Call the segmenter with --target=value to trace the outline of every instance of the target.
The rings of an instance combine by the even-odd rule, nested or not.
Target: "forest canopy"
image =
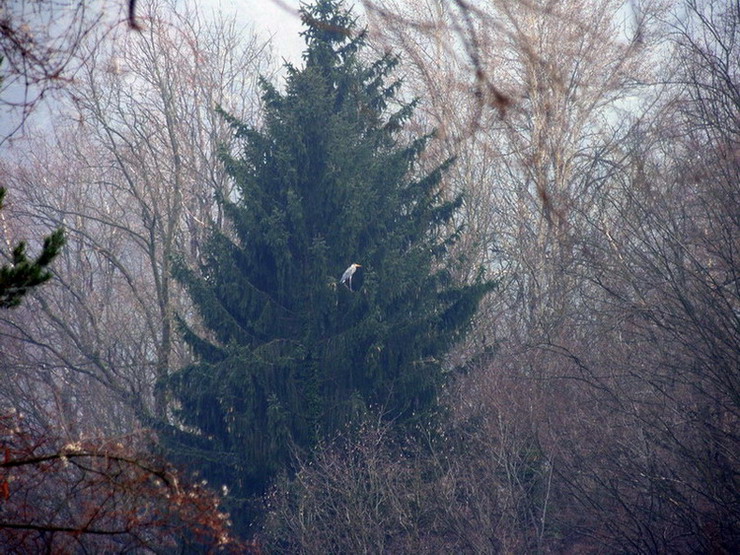
[[[11,309],[0,308],[0,529],[1,541],[25,550],[214,549],[264,553],[399,552],[421,553],[668,552],[731,553],[740,542],[738,419],[740,415],[739,143],[740,7],[736,0],[557,0],[553,1],[321,0],[303,6],[305,54],[295,65],[277,64],[286,44],[240,25],[253,14],[209,13],[200,2],[137,0],[132,31],[124,3],[0,1],[3,85],[2,114],[0,235],[3,276],[22,279]],[[357,263],[351,286],[340,278]]]

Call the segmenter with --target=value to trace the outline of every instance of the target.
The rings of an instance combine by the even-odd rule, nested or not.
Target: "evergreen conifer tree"
[[[12,308],[18,306],[25,295],[32,289],[50,279],[52,274],[47,268],[60,251],[64,243],[64,237],[62,229],[57,229],[44,239],[42,250],[35,260],[29,259],[25,242],[20,242],[13,248],[9,264],[3,264],[0,268],[0,308]],[[0,187],[0,210],[2,210],[6,189]]]
[[[356,32],[354,19],[338,0],[322,0],[302,10],[307,47],[302,70],[288,65],[285,92],[263,82],[264,127],[254,129],[225,114],[241,143],[239,154],[224,153],[223,160],[239,191],[236,199],[221,199],[231,226],[230,233],[215,232],[207,248],[208,260],[199,270],[177,265],[176,276],[187,288],[199,312],[204,331],[182,324],[184,335],[197,361],[175,373],[167,383],[181,426],[167,437],[174,452],[191,460],[214,485],[227,485],[234,500],[260,494],[275,474],[289,465],[292,448],[306,449],[372,410],[402,422],[432,411],[443,376],[440,359],[466,327],[489,283],[461,286],[451,282],[447,252],[456,235],[450,226],[461,200],[446,201],[440,194],[439,183],[448,161],[420,176],[416,165],[431,135],[404,142],[399,133],[416,104],[397,101],[400,82],[390,78],[397,59],[389,54],[365,64],[358,55],[366,37]],[[361,263],[365,278],[350,289],[338,281],[350,263]]]

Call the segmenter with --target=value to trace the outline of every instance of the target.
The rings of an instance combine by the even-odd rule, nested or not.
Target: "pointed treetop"
[[[309,48],[304,54],[304,59],[310,62],[317,48],[320,50],[350,41],[350,49],[355,52],[364,39],[364,31],[356,33],[356,17],[352,16],[351,9],[345,9],[343,0],[319,0],[314,4],[301,6],[300,13],[301,19],[306,29],[300,33],[304,38]]]

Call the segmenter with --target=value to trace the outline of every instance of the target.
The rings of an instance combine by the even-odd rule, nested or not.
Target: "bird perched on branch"
[[[344,271],[340,280],[340,284],[344,284],[352,291],[358,290],[361,286],[361,282],[358,278],[360,277],[357,269],[363,267],[359,264],[353,263]],[[355,284],[357,287],[353,289],[353,279],[355,280]]]

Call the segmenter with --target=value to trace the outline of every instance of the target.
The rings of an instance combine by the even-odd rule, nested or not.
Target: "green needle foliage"
[[[448,252],[459,231],[451,224],[462,199],[444,200],[438,186],[449,160],[423,175],[416,168],[431,135],[405,141],[398,136],[416,104],[397,101],[400,82],[389,77],[398,59],[388,54],[367,65],[358,57],[366,36],[356,30],[354,18],[336,0],[322,0],[302,10],[307,46],[302,70],[288,65],[285,93],[263,82],[264,126],[257,130],[224,113],[241,142],[239,154],[224,153],[223,160],[239,191],[237,199],[221,199],[231,226],[230,233],[215,232],[207,248],[208,261],[196,271],[178,263],[175,276],[187,287],[201,318],[204,331],[182,324],[184,336],[198,360],[174,374],[167,383],[181,425],[169,434],[171,449],[197,466],[211,483],[227,485],[234,501],[261,494],[275,474],[289,467],[293,449],[306,450],[372,411],[403,424],[431,415],[444,377],[440,359],[459,338],[491,283],[462,286],[451,280]],[[353,291],[337,282],[343,271],[355,261],[364,269],[363,285]],[[245,519],[243,510],[231,516]]]
[[[44,239],[42,250],[38,257],[34,260],[28,258],[25,242],[20,242],[13,248],[10,264],[5,264],[0,267],[0,308],[6,309],[18,306],[25,295],[33,288],[47,281],[53,275],[46,269],[60,251],[64,243],[63,231],[58,229]],[[0,211],[3,207],[6,189],[0,187]]]

